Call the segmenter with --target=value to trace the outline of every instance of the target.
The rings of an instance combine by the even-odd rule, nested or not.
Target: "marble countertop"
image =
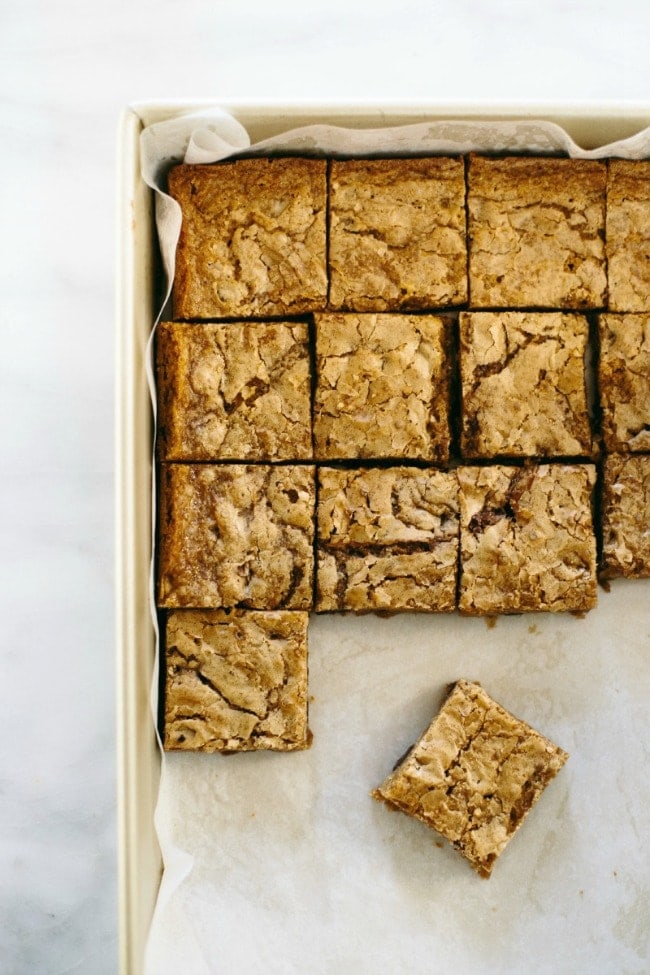
[[[31,0],[5,8],[0,42],[0,123],[3,147],[1,274],[3,353],[0,359],[4,475],[0,483],[3,557],[0,566],[5,609],[1,644],[3,733],[0,790],[0,968],[5,975],[103,974],[117,971],[115,688],[113,589],[113,414],[115,145],[118,114],[131,101],[153,98],[307,101],[601,102],[650,99],[647,46],[650,10],[645,2],[497,2],[486,6],[477,0],[351,3],[341,0],[308,4],[291,0],[221,4],[192,0],[182,6],[141,2],[100,7],[73,0]]]

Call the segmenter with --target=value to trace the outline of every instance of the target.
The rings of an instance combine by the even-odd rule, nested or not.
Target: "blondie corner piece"
[[[650,455],[610,455],[604,462],[602,511],[603,523],[603,544],[601,577],[607,579],[619,577],[634,578],[650,578]]]
[[[564,751],[493,701],[479,684],[459,680],[452,688],[440,711],[419,741],[379,788],[372,793],[374,798],[425,823],[451,842],[483,878],[489,877],[495,862],[544,790],[569,757]]]
[[[164,729],[164,749],[215,752],[262,750],[289,751],[308,748],[312,740],[308,729],[307,664],[307,630],[308,614],[299,612],[209,611],[171,611],[166,624]]]
[[[175,318],[192,319],[259,317],[303,313],[324,307],[327,295],[326,248],[326,161],[296,157],[244,159],[211,165],[182,165],[170,170],[169,193],[182,208],[182,227],[177,249],[173,299]]]

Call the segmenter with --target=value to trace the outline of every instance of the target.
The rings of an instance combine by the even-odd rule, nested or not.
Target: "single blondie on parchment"
[[[496,861],[544,790],[567,760],[567,753],[495,702],[479,684],[460,679],[452,688],[441,709],[421,738],[372,796],[389,806],[421,821],[448,839],[482,877],[489,877]]]

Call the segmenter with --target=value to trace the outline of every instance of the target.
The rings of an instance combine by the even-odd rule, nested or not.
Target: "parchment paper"
[[[209,975],[224,973],[373,973],[480,975],[484,973],[639,973],[648,972],[649,860],[648,703],[650,688],[650,582],[619,581],[585,619],[544,614],[500,618],[493,628],[480,619],[402,614],[393,618],[312,616],[309,631],[312,749],[304,753],[220,755],[164,755],[156,824],[166,868],[148,943],[146,975]],[[375,803],[368,795],[430,722],[449,683],[461,677],[480,681],[494,698],[572,754],[498,862],[489,881],[480,880],[462,858],[425,826]],[[650,156],[650,129],[622,143],[583,151],[557,126],[541,122],[482,123],[461,121],[417,124],[395,129],[356,131],[321,125],[300,129],[259,144],[252,149],[355,154],[488,150],[563,151],[580,158]],[[142,134],[143,176],[156,189],[161,246],[170,281],[180,222],[178,207],[160,192],[168,166],[175,161],[208,162],[251,148],[247,134],[235,119],[217,111],[149,126]],[[155,681],[151,708],[156,715]]]

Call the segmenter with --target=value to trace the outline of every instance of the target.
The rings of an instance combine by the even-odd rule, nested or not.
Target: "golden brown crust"
[[[330,306],[335,309],[358,311],[396,311],[402,309],[421,309],[462,304],[467,300],[465,193],[464,164],[461,158],[426,158],[332,161],[329,182],[329,246]]]
[[[479,684],[461,680],[455,684],[440,711],[418,742],[379,788],[372,793],[374,798],[423,822],[449,840],[483,878],[489,877],[495,862],[547,786],[568,759],[568,754],[491,699]]]
[[[355,471],[325,468],[319,469],[318,522],[317,611],[350,610],[357,612],[394,611],[452,612],[455,606],[458,541],[458,489],[455,473],[400,467]]]
[[[442,319],[432,316],[328,314],[316,316],[316,387],[314,401],[314,449],[319,460],[343,458],[410,458],[443,462],[449,457],[449,366],[447,325]]]
[[[310,362],[307,324],[301,323],[264,322],[238,322],[225,324],[160,323],[157,332],[158,424],[158,448],[161,459],[169,461],[254,460],[303,460],[311,458]]]
[[[195,319],[296,314],[324,307],[327,293],[326,258],[326,161],[297,158],[255,158],[204,166],[179,165],[169,173],[169,194],[180,203],[183,219],[177,250],[174,286],[174,318]]]
[[[650,161],[610,160],[608,166],[607,201],[607,247],[609,290],[609,307],[612,311],[627,312],[650,312]]]
[[[650,455],[610,455],[604,461],[602,510],[603,518],[603,548],[601,577],[607,579],[620,577],[633,578],[650,578]]]
[[[191,608],[310,609],[312,605],[315,472],[312,466],[216,465],[166,464],[161,467],[159,502],[158,605],[168,608]]]
[[[597,601],[596,550],[592,521],[591,498],[596,478],[593,465],[572,465],[556,464],[516,468],[501,465],[459,468],[461,532],[461,570],[459,592],[459,610],[466,615],[491,615],[537,611],[561,611],[584,612],[594,607]]]
[[[462,455],[467,458],[589,456],[593,450],[586,392],[585,363],[589,326],[586,317],[572,314],[516,312],[475,312],[460,314],[460,356],[462,387]]]
[[[599,316],[600,355],[599,360],[599,384],[601,400],[603,437],[608,450],[614,452],[650,452],[650,315],[616,315],[608,314]]]
[[[309,747],[307,684],[307,612],[280,612],[188,610],[171,612],[166,623],[164,733],[164,749],[212,752],[230,752],[266,749],[288,751]]]
[[[521,307],[577,309],[605,307],[607,294],[604,243],[606,168],[601,162],[550,158],[514,157],[498,159],[475,156],[470,158],[468,180],[470,301],[472,307],[498,308]]]

